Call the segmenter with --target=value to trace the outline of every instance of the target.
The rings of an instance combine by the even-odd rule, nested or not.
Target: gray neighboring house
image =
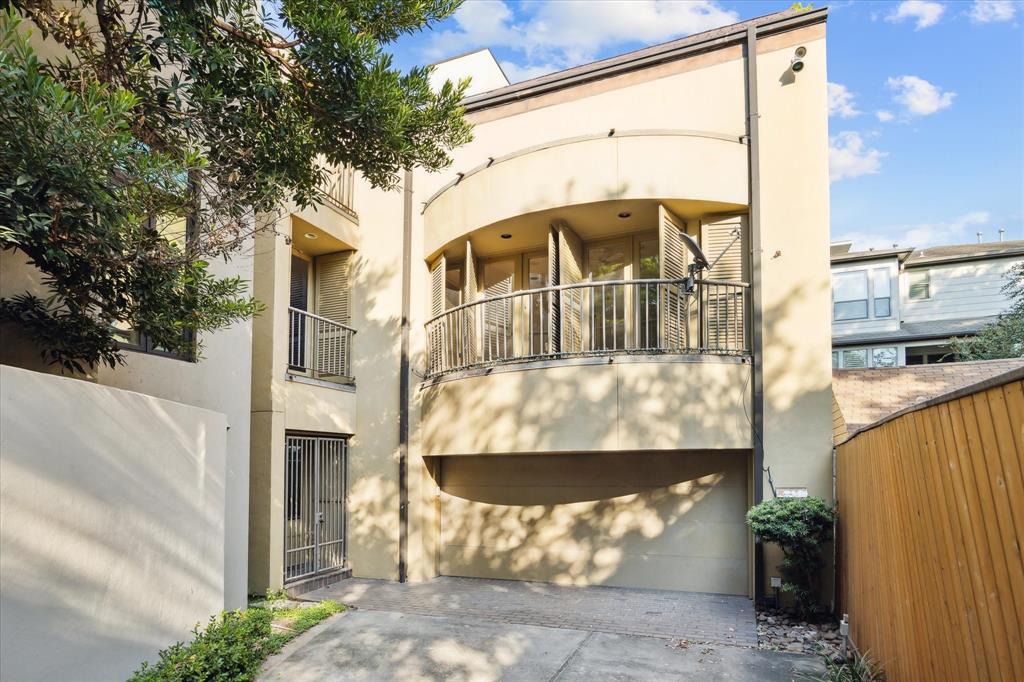
[[[833,367],[846,369],[930,364],[952,361],[949,344],[952,337],[970,335],[997,319],[1009,306],[1009,300],[1002,290],[1011,267],[1024,260],[1024,240],[929,247],[924,249],[898,248],[851,252],[852,242],[833,243],[831,247]]]

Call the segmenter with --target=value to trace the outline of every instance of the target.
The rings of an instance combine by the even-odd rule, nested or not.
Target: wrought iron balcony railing
[[[355,330],[339,322],[298,309],[289,307],[289,335],[288,358],[289,369],[309,374],[314,378],[347,382],[352,381],[351,362],[352,346]]]
[[[653,279],[586,282],[520,291],[466,303],[443,312],[427,322],[428,376],[511,362],[579,356],[619,354],[701,354],[749,356],[747,313],[749,284],[712,280],[695,280],[688,288],[686,280]]]

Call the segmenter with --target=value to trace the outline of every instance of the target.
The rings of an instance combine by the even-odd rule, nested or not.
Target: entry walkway
[[[468,578],[442,577],[423,583],[401,584],[389,581],[349,579],[305,595],[310,600],[332,599],[363,610],[445,617],[511,625],[524,625],[592,632],[753,647],[757,645],[755,615],[752,601],[741,596],[609,587],[577,587],[525,582]]]

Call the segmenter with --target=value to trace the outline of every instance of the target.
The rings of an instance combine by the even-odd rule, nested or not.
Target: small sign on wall
[[[781,487],[777,489],[777,496],[781,498],[803,498],[808,497],[808,491],[806,487]]]

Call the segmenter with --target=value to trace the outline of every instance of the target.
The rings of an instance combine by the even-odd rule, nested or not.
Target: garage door
[[[441,574],[448,575],[551,582],[563,584],[619,586],[739,594],[747,594],[747,533],[743,520],[747,504],[748,452],[720,452],[634,453],[445,457],[441,465]]]

